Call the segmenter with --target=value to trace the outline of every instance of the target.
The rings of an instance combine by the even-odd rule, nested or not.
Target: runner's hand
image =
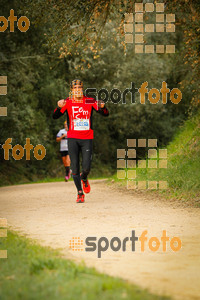
[[[62,108],[63,107],[65,106],[66,102],[63,98],[61,101],[60,99],[57,103],[58,107]]]
[[[98,100],[98,107],[100,108],[104,108],[105,104],[102,100]]]

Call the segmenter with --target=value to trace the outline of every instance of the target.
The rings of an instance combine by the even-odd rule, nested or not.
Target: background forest
[[[181,90],[183,97],[180,103],[176,105],[169,100],[169,94],[167,104],[163,105],[161,101],[155,105],[151,104],[146,98],[146,105],[140,104],[138,95],[136,93],[136,103],[132,103],[129,94],[126,104],[119,103],[115,104],[110,101],[106,104],[110,112],[109,118],[103,118],[97,114],[94,115],[94,126],[95,132],[92,176],[107,176],[116,173],[116,149],[126,147],[126,138],[157,138],[159,148],[168,145],[179,128],[188,118],[197,114],[199,107],[199,98],[200,74],[199,70],[200,40],[200,5],[198,0],[165,1],[165,13],[176,13],[176,33],[163,33],[145,34],[145,42],[153,44],[176,44],[176,54],[135,54],[133,44],[125,44],[123,26],[125,13],[134,11],[134,4],[141,1],[114,1],[108,0],[80,1],[45,1],[11,0],[5,1],[1,9],[1,15],[7,18],[10,14],[10,9],[14,9],[15,14],[18,18],[23,15],[27,16],[31,22],[29,30],[23,34],[18,29],[15,21],[15,32],[6,31],[0,33],[0,75],[7,76],[8,80],[8,95],[0,96],[1,106],[8,106],[8,117],[0,117],[0,145],[4,144],[6,138],[12,138],[12,146],[19,144],[23,146],[29,137],[34,146],[41,143],[46,149],[46,156],[42,161],[37,161],[32,154],[30,162],[25,160],[15,161],[10,154],[9,162],[4,160],[3,149],[0,149],[1,185],[35,180],[47,177],[59,177],[63,172],[59,151],[59,146],[55,139],[58,131],[63,127],[64,117],[57,120],[52,120],[52,114],[58,100],[65,98],[69,95],[69,82],[76,78],[83,80],[84,88],[106,89],[110,92],[113,88],[117,88],[121,91],[131,87],[132,81],[138,89],[144,81],[148,81],[148,89],[154,88],[161,89],[162,81],[166,81],[170,90],[177,87]],[[145,14],[145,23],[153,22],[155,14]],[[142,1],[146,3],[151,1]]]

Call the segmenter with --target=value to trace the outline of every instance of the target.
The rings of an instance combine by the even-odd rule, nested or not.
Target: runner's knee
[[[80,173],[78,172],[73,172],[72,170],[72,175],[74,176],[78,176],[79,175],[80,177]]]
[[[79,175],[80,175],[80,170],[77,165],[76,167],[71,165],[72,173],[72,175],[76,175],[74,176]]]
[[[81,175],[81,179],[86,179],[90,171],[90,169],[86,169],[84,170],[83,170]]]

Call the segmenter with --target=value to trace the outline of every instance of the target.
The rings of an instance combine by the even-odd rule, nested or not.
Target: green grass
[[[137,300],[168,299],[164,297],[152,295],[146,291],[141,289],[122,280],[98,273],[95,269],[85,267],[85,264],[75,264],[74,262],[62,258],[58,251],[53,250],[48,247],[41,247],[31,240],[20,236],[12,231],[8,231],[8,238],[0,238],[0,249],[8,249],[8,259],[0,259],[0,299],[12,300],[19,299],[25,299],[38,300],[43,299],[54,300],[71,299],[88,300],[92,299],[99,300],[105,299],[114,300],[127,299]]]
[[[32,182],[29,183],[40,183],[55,182],[63,182],[64,180],[64,178],[63,177],[55,178],[51,178],[47,177],[47,178],[39,180]],[[105,179],[105,177],[100,177],[96,176],[98,177],[93,176],[95,177],[90,177],[90,180],[92,180]],[[72,177],[71,179],[70,177],[69,181],[73,181]]]
[[[58,171],[53,175],[49,173],[45,175],[46,174],[40,174],[40,172],[37,172],[37,174],[30,172],[30,170],[25,168],[24,167],[22,162],[18,162],[22,164],[21,165],[15,164],[3,165],[0,174],[0,187],[14,185],[28,184],[35,183],[57,182],[61,182],[64,181],[65,172],[64,167],[60,161],[59,162],[60,166]],[[94,162],[93,161],[93,166],[96,166],[91,169],[91,171],[89,177],[91,179],[104,179],[108,177],[113,173],[109,167],[104,165],[98,165],[98,163]],[[35,169],[34,172],[36,171]]]
[[[60,177],[45,177],[47,178],[31,181],[23,181],[23,180],[12,184],[13,185],[29,184],[42,183],[59,182],[64,182],[64,176]],[[102,176],[103,177],[97,176],[94,176],[90,177],[90,181],[91,180],[106,179],[105,175],[104,177]],[[2,186],[10,186],[11,184],[1,183],[3,184],[1,185],[0,186],[4,187]],[[73,181],[72,177],[71,179],[70,177],[69,181]]]
[[[176,189],[180,189],[186,192],[195,192],[199,193],[200,189],[200,111],[195,117],[187,121],[176,136],[174,140],[170,143],[168,147],[169,159],[168,180],[171,188]]]
[[[166,197],[173,197],[192,204],[200,208],[200,110],[194,117],[186,121],[173,140],[167,147],[168,153],[168,168],[166,171],[166,177],[169,184],[169,192],[165,192]]]

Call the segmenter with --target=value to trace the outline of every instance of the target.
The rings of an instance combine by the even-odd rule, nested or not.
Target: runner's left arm
[[[100,108],[96,111],[99,113],[104,116],[109,116],[109,112],[107,108],[105,106],[102,108]]]
[[[104,103],[103,102],[104,106],[102,107],[100,106],[99,108],[98,101],[94,101],[96,102],[93,104],[93,108],[96,109],[94,110],[103,116],[109,116],[109,112]]]

